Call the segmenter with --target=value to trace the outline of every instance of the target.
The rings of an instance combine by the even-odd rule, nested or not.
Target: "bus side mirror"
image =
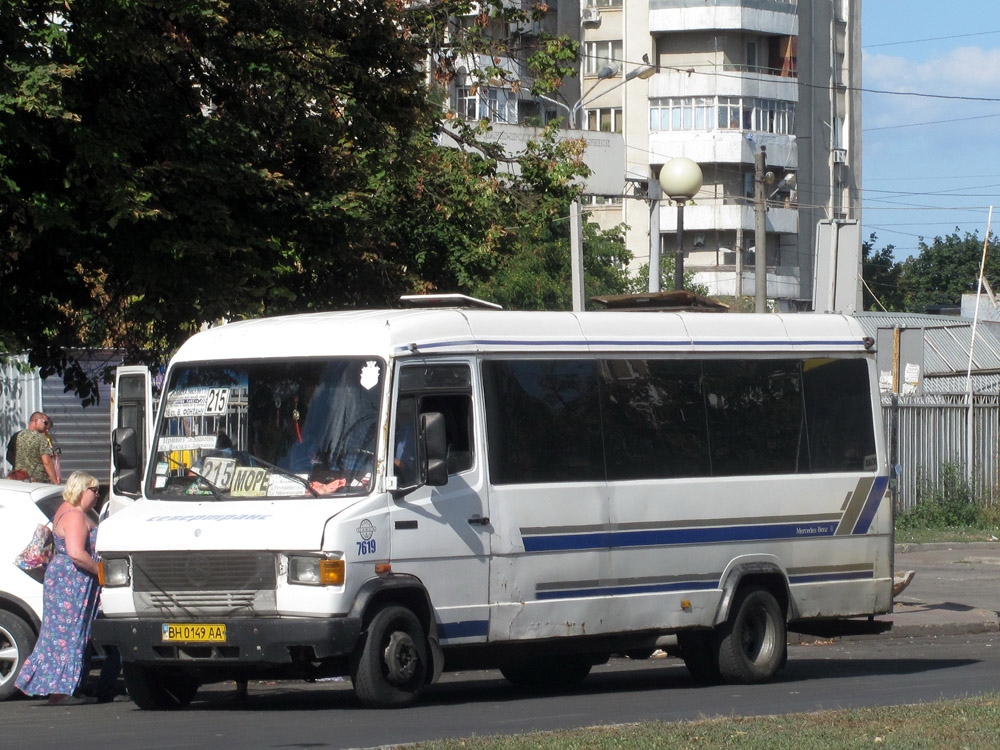
[[[422,413],[420,419],[420,428],[426,461],[426,484],[432,486],[442,486],[447,484],[448,477],[446,432],[444,416],[438,412]]]
[[[139,464],[138,455],[138,437],[135,429],[131,427],[122,427],[114,430],[112,437],[113,460],[115,468],[120,471],[137,468]]]
[[[128,495],[139,495],[141,480],[139,467],[138,438],[136,430],[131,427],[116,428],[112,435],[112,458],[115,469],[115,474],[113,478],[113,486],[116,492]]]

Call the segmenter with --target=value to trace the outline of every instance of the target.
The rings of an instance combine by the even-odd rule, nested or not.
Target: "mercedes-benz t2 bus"
[[[115,431],[116,488],[137,500],[105,521],[99,534],[105,616],[94,625],[96,642],[121,648],[128,691],[141,708],[175,708],[187,705],[204,682],[348,675],[364,705],[389,706],[409,702],[444,670],[492,667],[516,684],[571,685],[612,655],[646,656],[667,639],[698,681],[757,682],[771,678],[786,661],[786,630],[828,635],[884,626],[873,616],[891,611],[892,525],[872,343],[852,317],[819,314],[761,315],[647,312],[519,312],[458,308],[324,313],[228,324],[194,335],[169,363],[145,461],[134,428]]]

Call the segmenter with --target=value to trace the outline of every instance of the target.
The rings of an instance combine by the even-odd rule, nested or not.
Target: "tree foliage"
[[[663,254],[660,259],[660,291],[670,291],[674,289],[674,273],[676,261],[674,254]],[[649,290],[649,263],[641,265],[634,276],[628,280],[627,288],[630,293],[642,293]],[[710,291],[707,286],[693,281],[697,273],[686,269],[683,273],[683,289],[704,296],[709,296]]]
[[[879,250],[873,249],[878,237],[873,233],[868,241],[862,244],[863,262],[862,260],[863,286],[863,309],[870,311],[884,309],[888,311],[902,311],[904,307],[903,293],[900,287],[900,279],[902,272],[902,265],[896,262],[893,254],[894,246],[888,245]]]
[[[983,240],[975,233],[966,233],[961,237],[957,231],[943,237],[935,237],[930,246],[921,240],[919,244],[919,254],[903,262],[900,277],[900,286],[907,311],[922,312],[937,305],[960,306],[962,293],[975,293],[980,272],[983,250]],[[995,253],[987,253],[985,273],[987,280],[992,284],[1000,283],[1000,257]]]
[[[961,235],[956,231],[943,237],[936,237],[929,244],[921,239],[918,246],[918,254],[899,262],[894,260],[892,244],[875,251],[876,235],[872,234],[868,242],[863,244],[864,308],[869,310],[885,308],[890,311],[924,312],[940,306],[958,307],[964,293],[975,293],[985,242],[974,232]],[[996,237],[991,235],[986,257],[985,276],[988,283],[995,288],[1000,284],[1000,259],[996,251]]]
[[[504,2],[366,0],[253,2],[249,0],[117,0],[104,4],[8,0],[0,19],[0,249],[0,351],[26,351],[44,375],[57,372],[86,399],[96,390],[71,356],[76,347],[114,347],[130,362],[158,362],[205,321],[318,309],[393,303],[399,293],[437,289],[505,295],[498,280],[510,280],[509,302],[517,306],[560,306],[559,285],[568,286],[568,236],[559,220],[577,190],[572,179],[585,172],[578,143],[556,141],[551,132],[530,148],[517,179],[504,174],[499,150],[476,142],[475,127],[441,132],[442,99],[435,86],[450,81],[458,62],[473,52],[486,52],[489,64],[469,74],[480,83],[512,75],[495,61],[516,51],[521,38],[498,33],[545,11],[541,4],[525,11]],[[522,79],[544,91],[553,91],[577,60],[575,42],[542,34]],[[591,232],[596,277],[612,286],[621,280],[622,243]],[[529,261],[548,274],[532,297],[517,263]],[[475,6],[479,11],[472,24],[458,23]],[[451,137],[467,148],[440,145]]]

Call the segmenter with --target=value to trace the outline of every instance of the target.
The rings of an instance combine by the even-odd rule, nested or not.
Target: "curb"
[[[1000,550],[1000,541],[977,541],[973,542],[938,542],[916,543],[898,543],[894,545],[894,554],[902,554],[930,550],[965,549],[981,549]]]
[[[962,623],[957,622],[939,623],[913,623],[901,625],[894,623],[893,628],[880,637],[900,639],[904,638],[967,635],[986,633],[1000,633],[1000,627],[995,616],[992,621],[984,620],[978,622]]]

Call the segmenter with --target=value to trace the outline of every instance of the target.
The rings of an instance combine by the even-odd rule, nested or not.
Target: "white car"
[[[16,692],[15,682],[25,658],[31,653],[37,637],[42,616],[43,590],[42,584],[14,565],[13,560],[31,539],[37,524],[50,520],[62,501],[62,486],[0,479],[0,528],[4,529],[0,537],[0,700],[5,700]]]

